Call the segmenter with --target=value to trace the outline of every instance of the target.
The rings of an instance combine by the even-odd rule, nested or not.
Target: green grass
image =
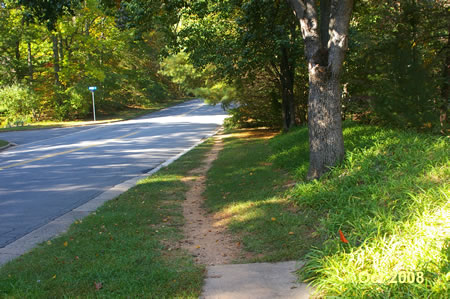
[[[67,233],[55,239],[40,245],[31,252],[3,266],[0,270],[0,297],[13,298],[109,297],[138,298],[198,298],[203,282],[203,267],[195,264],[191,256],[186,252],[177,248],[176,243],[182,236],[181,227],[184,222],[181,205],[188,187],[180,180],[190,170],[198,166],[199,162],[211,146],[211,142],[206,142],[156,174],[140,181],[137,186],[99,208],[97,212],[72,225]],[[97,290],[94,283],[102,283],[102,288]]]
[[[177,99],[159,103],[153,103],[149,106],[136,108],[131,107],[118,111],[107,113],[98,112],[95,123],[92,119],[83,119],[68,121],[63,121],[49,120],[29,123],[23,126],[11,127],[10,128],[6,127],[0,128],[0,132],[11,131],[18,131],[51,128],[67,127],[87,125],[97,124],[120,121],[132,119],[143,115],[158,111],[165,108],[181,103],[190,99]],[[0,118],[0,124],[3,123],[4,119]]]
[[[292,183],[291,178],[287,173],[272,165],[269,161],[272,151],[269,145],[269,140],[258,138],[258,131],[248,131],[255,134],[256,138],[243,138],[233,137],[225,139],[225,147],[211,169],[208,174],[207,187],[205,194],[207,198],[205,205],[210,211],[219,212],[229,221],[229,229],[241,238],[244,248],[254,255],[246,261],[255,262],[265,262],[297,259],[302,257],[312,245],[319,241],[315,237],[303,238],[304,233],[310,233],[310,222],[314,220],[312,215],[303,214],[284,195],[288,187]]]
[[[244,249],[254,252],[258,261],[272,261],[300,258],[306,260],[307,264],[299,274],[301,278],[312,282],[321,296],[340,296],[346,298],[446,298],[448,290],[449,220],[449,164],[450,148],[447,138],[360,125],[347,122],[343,128],[347,154],[344,162],[318,181],[308,182],[304,181],[308,166],[308,133],[306,128],[300,128],[289,133],[278,136],[268,142],[263,140],[230,138],[226,140],[226,148],[215,163],[209,174],[206,206],[213,211],[220,211],[229,217],[229,228],[243,238]],[[288,171],[297,181],[297,185],[284,191],[280,188],[288,178],[280,169]],[[345,244],[339,238],[338,230],[342,230],[349,243]],[[415,281],[402,283],[405,274]]]
[[[0,141],[0,147],[6,146],[8,143],[7,141],[1,140]]]

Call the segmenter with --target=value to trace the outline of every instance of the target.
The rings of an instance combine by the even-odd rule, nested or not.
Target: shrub
[[[18,121],[39,120],[41,112],[41,107],[39,98],[36,95],[31,89],[25,86],[17,84],[13,84],[15,85],[6,86],[0,89],[0,106],[1,106],[6,119],[6,123],[12,123]]]

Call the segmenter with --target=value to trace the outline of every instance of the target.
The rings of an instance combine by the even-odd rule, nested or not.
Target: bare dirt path
[[[207,155],[201,166],[191,171],[184,181],[189,185],[189,190],[186,194],[186,199],[183,204],[183,211],[186,222],[184,228],[185,239],[181,241],[181,247],[191,252],[197,263],[208,265],[227,264],[241,256],[240,243],[233,240],[232,236],[227,232],[224,222],[219,221],[223,218],[216,214],[208,213],[201,207],[204,201],[202,194],[205,190],[206,174],[211,167],[213,162],[218,156],[219,152],[223,149],[223,144],[221,136],[216,136],[214,139],[214,144],[211,150]]]

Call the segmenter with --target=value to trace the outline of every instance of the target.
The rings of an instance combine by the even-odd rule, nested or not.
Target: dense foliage
[[[389,1],[356,1],[350,26],[348,59],[344,64],[342,83],[344,90],[342,100],[344,117],[368,122],[423,129],[431,129],[444,132],[447,122],[450,53],[449,40],[449,5],[444,1],[393,0]],[[242,124],[248,124],[249,119],[256,125],[282,126],[281,115],[284,94],[282,81],[283,53],[288,53],[288,61],[293,73],[294,88],[295,118],[297,124],[305,122],[308,78],[304,62],[300,29],[292,19],[292,13],[283,1],[230,1],[190,1],[191,5],[184,10],[183,24],[178,37],[184,51],[188,52],[190,61],[197,67],[214,66],[214,74],[208,78],[207,88],[217,90],[209,95],[211,99],[228,102],[227,90],[236,90],[233,99],[240,106],[231,111],[234,119]],[[220,89],[225,84],[229,87]]]
[[[239,125],[262,125],[287,128],[306,122],[306,105],[308,93],[308,76],[299,24],[286,1],[232,0],[223,1],[183,0],[114,1],[110,0],[50,1],[5,0],[0,2],[0,88],[24,88],[34,94],[37,114],[27,109],[20,115],[6,108],[6,103],[0,98],[0,111],[4,120],[53,118],[60,119],[83,118],[91,113],[87,86],[98,85],[98,109],[109,113],[127,106],[142,106],[151,101],[163,101],[168,98],[185,94],[202,96],[215,103],[220,102],[229,109],[233,117],[232,123]],[[343,117],[378,123],[445,131],[449,89],[449,8],[445,0],[424,1],[411,0],[387,1],[364,1],[355,2],[350,31],[348,58],[344,65],[343,88]]]
[[[27,120],[84,118],[92,113],[88,86],[97,86],[96,99],[96,106],[100,113],[109,113],[131,106],[144,106],[153,101],[163,101],[168,98],[178,96],[178,91],[170,80],[158,73],[160,52],[165,48],[165,34],[155,27],[143,28],[131,25],[131,19],[125,20],[119,18],[122,12],[114,7],[108,9],[98,0],[68,1],[60,8],[48,11],[49,1],[42,1],[42,8],[34,1],[19,1],[25,5],[21,5],[14,1],[2,1],[0,8],[0,103],[0,112],[4,122],[13,122],[19,119]],[[25,99],[21,95],[33,93],[33,106],[20,102]],[[18,111],[14,106],[21,107]]]
[[[425,1],[403,0],[401,1],[360,1],[356,6],[352,26],[349,55],[345,79],[346,85],[344,103],[347,115],[373,122],[388,123],[404,127],[439,127],[439,117],[447,113],[449,96],[448,92],[450,60],[449,31],[450,21],[449,6],[443,1]],[[442,126],[446,126],[446,120],[442,119]]]

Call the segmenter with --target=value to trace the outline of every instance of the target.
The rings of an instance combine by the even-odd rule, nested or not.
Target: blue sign
[[[98,88],[96,86],[92,86],[90,87],[89,88],[90,91],[94,91]]]

